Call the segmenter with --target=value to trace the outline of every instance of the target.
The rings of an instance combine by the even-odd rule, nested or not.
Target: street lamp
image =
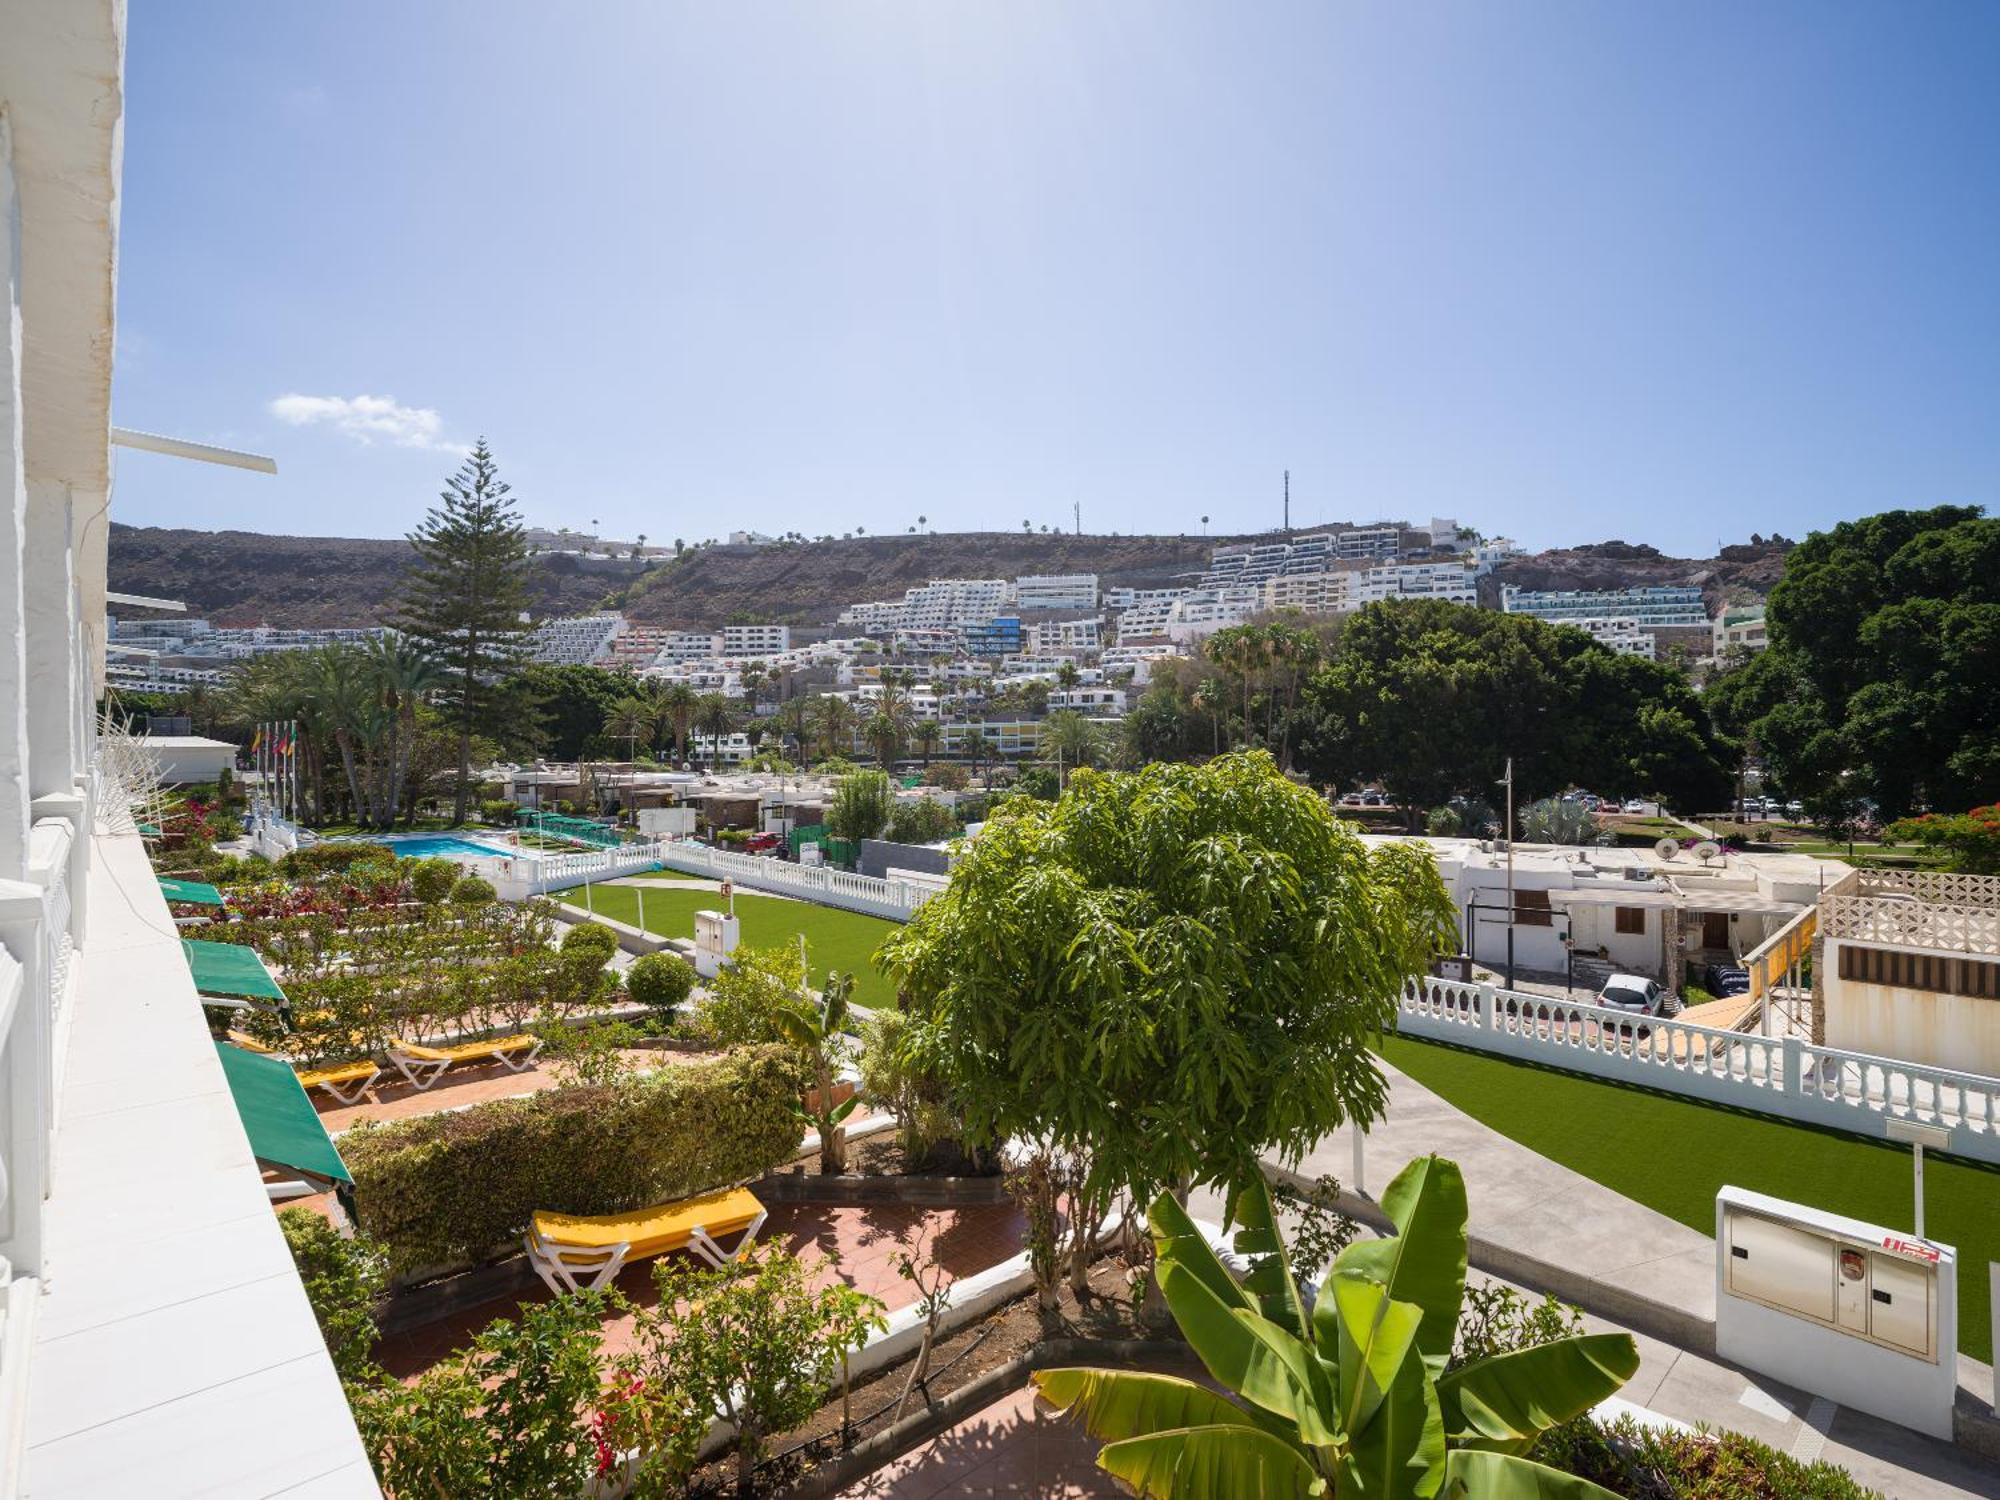
[[[1503,830],[1506,854],[1506,885],[1508,916],[1507,931],[1507,972],[1506,987],[1511,991],[1515,984],[1515,924],[1517,917],[1515,909],[1514,862],[1512,846],[1514,821],[1514,775],[1511,755],[1506,760],[1505,775],[1495,784],[1506,787],[1505,824]]]

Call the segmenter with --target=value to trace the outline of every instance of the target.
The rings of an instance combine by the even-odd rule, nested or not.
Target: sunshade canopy
[[[222,1042],[214,1043],[255,1156],[259,1161],[328,1181],[349,1183],[352,1179],[291,1066],[281,1059],[256,1054]]]
[[[162,829],[156,824],[142,822],[137,825],[137,831],[143,837],[162,837]]]
[[[166,900],[175,903],[206,905],[220,907],[225,904],[224,897],[215,886],[197,881],[158,877],[158,882]]]
[[[210,996],[259,999],[285,1003],[287,998],[257,953],[245,945],[183,939],[182,945],[199,993]]]

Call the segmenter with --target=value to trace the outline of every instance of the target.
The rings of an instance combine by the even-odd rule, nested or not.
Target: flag
[[[249,748],[250,754],[254,756],[261,751],[265,738],[263,725],[258,725]]]

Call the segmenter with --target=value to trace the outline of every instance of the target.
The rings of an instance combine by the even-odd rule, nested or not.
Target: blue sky
[[[117,412],[121,424],[274,453],[278,479],[122,454],[115,512],[130,523],[389,536],[410,528],[472,437],[487,434],[532,523],[692,539],[742,528],[872,532],[1067,523],[1077,502],[1087,531],[1255,530],[1277,524],[1281,471],[1291,469],[1294,522],[1446,514],[1536,546],[1623,536],[1682,553],[1901,505],[2000,502],[2000,4],[1344,4],[990,3],[290,5],[134,0],[130,20]]]

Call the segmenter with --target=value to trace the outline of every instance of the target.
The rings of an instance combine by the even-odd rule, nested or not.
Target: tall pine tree
[[[462,468],[447,480],[439,500],[408,538],[417,555],[394,626],[417,641],[445,667],[448,679],[440,702],[457,728],[459,757],[455,791],[455,820],[465,822],[470,797],[472,744],[475,734],[497,727],[508,700],[507,683],[525,662],[525,638],[522,619],[528,600],[529,553],[516,507],[483,436]]]

